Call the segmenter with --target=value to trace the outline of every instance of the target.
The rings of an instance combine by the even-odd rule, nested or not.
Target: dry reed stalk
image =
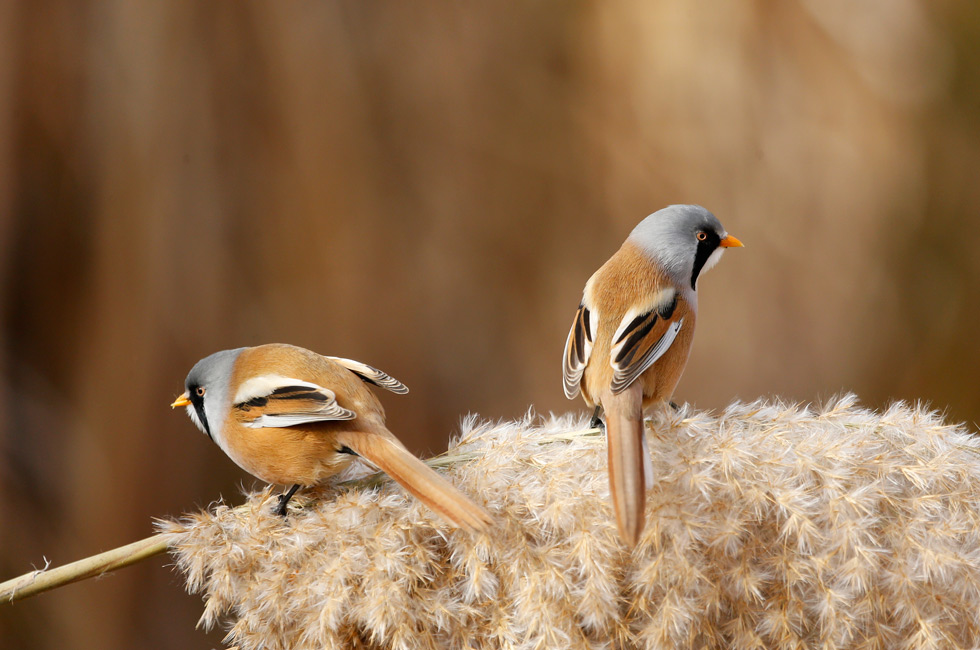
[[[59,587],[82,580],[99,576],[136,563],[165,552],[168,548],[167,536],[158,534],[127,545],[49,570],[45,567],[4,582],[0,584],[0,603],[17,601]]]
[[[203,625],[227,624],[229,641],[245,650],[289,648],[906,648],[913,650],[980,647],[980,463],[977,440],[962,427],[945,424],[937,414],[898,403],[881,414],[860,409],[850,395],[819,409],[765,401],[733,405],[717,416],[687,409],[657,413],[647,434],[654,465],[654,486],[648,494],[647,527],[632,553],[619,543],[609,506],[603,439],[597,435],[565,436],[583,423],[569,417],[492,425],[466,420],[463,437],[449,452],[470,459],[448,468],[452,480],[496,516],[494,534],[477,538],[453,529],[390,482],[376,490],[329,488],[282,521],[271,514],[272,491],[257,492],[238,510],[222,506],[162,525],[191,591],[204,593]]]

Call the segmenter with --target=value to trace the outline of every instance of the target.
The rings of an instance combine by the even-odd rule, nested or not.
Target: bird
[[[697,280],[717,263],[726,249],[744,246],[740,240],[727,233],[715,215],[699,205],[672,205],[646,216],[633,230],[617,252],[596,271],[587,282],[566,341],[563,358],[563,391],[569,400],[581,394],[588,407],[595,407],[591,427],[599,426],[599,412],[605,413],[609,483],[619,537],[634,548],[644,527],[645,491],[652,486],[652,468],[644,435],[643,410],[656,403],[669,403],[686,364],[693,339],[698,309]]]
[[[183,393],[171,404],[171,408],[185,407],[192,421],[243,470],[268,483],[291,487],[280,496],[275,512],[286,517],[288,502],[298,489],[319,484],[346,469],[358,455],[375,465],[439,515],[462,529],[479,532],[489,530],[492,520],[489,514],[410,452],[385,426],[385,412],[369,384],[402,395],[409,391],[404,384],[380,370],[355,360],[322,355],[297,346],[276,343],[219,351],[197,362],[186,377]]]

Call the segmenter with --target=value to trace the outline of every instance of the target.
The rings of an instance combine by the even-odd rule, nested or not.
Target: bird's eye
[[[204,396],[206,391],[204,387],[200,386],[196,388],[195,392],[197,396],[202,397]]]
[[[697,239],[700,241],[705,241],[707,238],[707,234],[703,231],[698,231],[696,235]]]

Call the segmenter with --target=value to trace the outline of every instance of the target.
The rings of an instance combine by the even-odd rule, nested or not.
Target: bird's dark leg
[[[590,421],[589,428],[598,428],[602,425],[600,418],[601,409],[602,409],[601,405],[597,405],[593,413],[592,417]]]
[[[280,495],[277,506],[274,511],[279,516],[285,517],[287,513],[287,504],[292,497],[301,486],[298,484],[294,484],[289,490]]]
[[[671,408],[675,411],[679,411],[680,407],[674,402],[673,401],[669,401],[668,403]]]

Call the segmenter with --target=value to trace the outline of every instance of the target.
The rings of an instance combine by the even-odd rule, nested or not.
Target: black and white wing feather
[[[326,358],[346,368],[357,375],[363,380],[368,383],[390,391],[397,394],[406,394],[410,391],[403,383],[384,372],[378,369],[358,361],[344,358],[330,356],[326,356]]]
[[[235,396],[233,408],[237,409],[243,425],[253,428],[286,427],[325,421],[350,420],[356,417],[355,413],[339,405],[334,392],[311,382],[271,374],[255,377],[244,382]]]
[[[647,311],[640,313],[629,313],[625,315],[613,338],[610,361],[614,370],[611,388],[614,394],[621,392],[631,385],[638,377],[665,354],[682,328],[688,308],[687,303],[675,293],[671,291],[665,295],[663,300]]]
[[[579,306],[577,311],[565,345],[563,363],[563,386],[565,395],[569,399],[574,399],[580,392],[580,384],[585,369],[588,364],[593,345],[593,333],[594,329],[593,314],[584,303]]]

